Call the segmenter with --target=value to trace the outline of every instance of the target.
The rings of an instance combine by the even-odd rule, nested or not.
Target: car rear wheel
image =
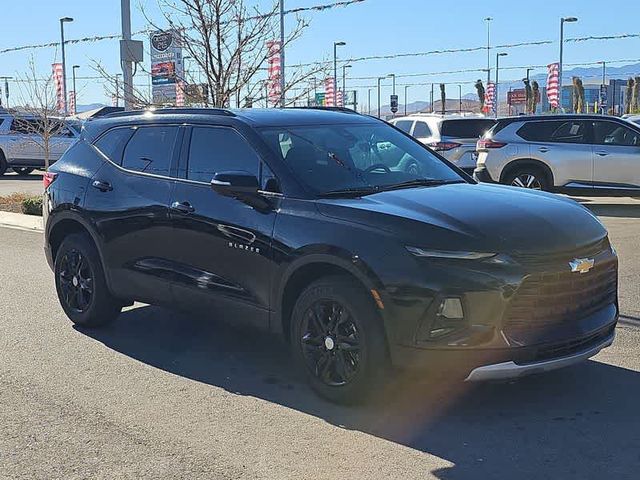
[[[4,174],[6,171],[8,166],[7,165],[6,159],[2,151],[0,151],[0,176],[4,175]]]
[[[91,239],[85,234],[73,234],[64,239],[56,254],[54,269],[56,288],[59,300],[67,316],[77,325],[87,327],[97,327],[113,321],[121,312],[121,303],[111,296],[108,290],[103,268],[97,251]]]
[[[12,167],[13,171],[18,175],[23,176],[29,175],[34,170],[33,168],[25,167]]]
[[[548,190],[549,184],[547,177],[541,169],[533,167],[520,167],[508,174],[505,180],[505,184],[513,186],[537,190]]]
[[[362,287],[348,277],[334,276],[318,280],[305,289],[296,302],[292,315],[291,344],[296,358],[312,388],[321,396],[336,403],[351,403],[362,401],[376,391],[383,381],[388,364],[388,359],[385,336],[381,320],[370,298]]]

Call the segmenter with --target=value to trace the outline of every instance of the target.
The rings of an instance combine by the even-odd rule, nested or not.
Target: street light
[[[371,88],[369,88],[368,91],[367,109],[367,115],[370,115],[371,113]]]
[[[407,113],[407,105],[408,101],[407,96],[407,92],[410,85],[405,85],[404,88],[404,114],[406,117]]]
[[[458,85],[459,89],[459,113],[462,113],[462,85],[460,84]]]
[[[490,24],[493,19],[492,17],[487,17],[483,20],[487,23],[487,86],[490,82],[490,48],[491,50],[490,43]]]
[[[65,116],[68,114],[67,97],[66,72],[65,55],[64,25],[64,23],[68,23],[73,22],[73,18],[69,17],[64,17],[59,19],[60,23],[61,37],[61,44],[62,66],[63,85],[64,105],[64,112]]]
[[[337,47],[340,46],[345,46],[346,42],[342,41],[338,41],[340,42],[334,42],[334,53],[333,57],[334,65],[334,73],[333,77],[334,83],[334,105],[336,104],[335,100],[337,97]]]
[[[348,64],[349,65],[343,65],[342,70],[342,85],[343,101],[343,105],[341,106],[344,106],[346,95],[346,69],[348,68],[352,68],[352,65]]]
[[[388,77],[386,76],[382,76],[384,77],[378,77],[377,82],[377,111],[378,109],[377,117],[381,119],[381,81],[386,78]]]
[[[499,104],[499,88],[498,90],[499,84],[499,58],[509,55],[505,52],[496,53],[496,66],[495,87],[494,91],[495,109],[495,117],[497,118],[498,114]]]
[[[73,65],[72,68],[72,83],[74,95],[74,110],[73,114],[75,114],[77,110],[77,101],[78,97],[76,87],[76,69],[80,68],[80,66],[78,65]]]
[[[559,64],[558,90],[559,92],[559,105],[562,109],[562,86],[563,64],[563,55],[564,33],[564,22],[570,23],[577,22],[579,18],[573,17],[564,17],[560,19],[560,41]]]
[[[394,79],[393,80],[392,94],[395,95],[396,93],[396,75],[393,73],[391,73],[386,77],[390,78]]]
[[[606,63],[605,61],[601,61],[596,63],[601,64],[602,64],[602,85],[605,85],[606,83]]]

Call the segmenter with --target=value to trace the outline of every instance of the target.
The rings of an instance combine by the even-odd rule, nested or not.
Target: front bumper
[[[465,380],[470,382],[494,380],[504,380],[517,378],[533,374],[541,373],[567,367],[586,360],[590,358],[612,344],[616,333],[612,332],[598,343],[583,350],[572,354],[556,358],[528,363],[521,364],[511,361],[487,365],[478,367],[472,370]]]

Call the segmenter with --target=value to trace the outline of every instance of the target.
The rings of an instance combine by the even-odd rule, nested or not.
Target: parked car
[[[496,120],[479,115],[465,115],[451,114],[447,115],[431,114],[417,114],[409,116],[394,118],[390,123],[416,138],[420,141],[439,153],[471,176],[476,166],[476,159],[474,155],[476,148],[476,142],[491,128],[495,125]]]
[[[635,124],[640,125],[640,114],[632,114],[634,115],[623,116],[622,118],[626,119],[628,121],[635,123]]]
[[[599,115],[551,115],[504,118],[477,143],[478,159],[474,177],[483,182],[497,182],[509,185],[544,190],[583,194],[606,194],[637,195],[640,191],[640,126],[619,118]]]
[[[550,194],[482,184],[462,176],[421,143],[379,120],[352,112],[315,109],[223,110],[172,109],[119,114],[87,122],[80,138],[44,176],[45,255],[54,273],[58,298],[67,316],[81,327],[98,327],[114,320],[124,306],[138,301],[216,316],[216,311],[237,324],[282,335],[312,387],[323,396],[337,402],[354,401],[376,391],[394,366],[460,373],[469,381],[512,378],[562,367],[584,360],[612,343],[617,319],[617,258],[602,224],[588,210],[572,200]],[[405,162],[418,164],[418,172],[389,167],[378,160],[382,150],[397,150]]]
[[[57,161],[62,155],[78,138],[80,129],[78,122],[72,122],[59,119],[49,119],[45,121],[35,116],[16,116],[10,113],[0,114],[0,177],[10,168],[19,175],[27,175],[35,169],[43,169],[45,165],[45,152],[43,136],[43,130],[49,131],[49,158],[51,164]]]

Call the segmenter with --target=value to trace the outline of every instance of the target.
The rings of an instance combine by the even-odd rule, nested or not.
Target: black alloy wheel
[[[356,374],[360,366],[361,345],[358,329],[347,307],[334,300],[318,300],[308,308],[304,315],[301,331],[300,341],[307,369],[327,386],[342,386],[350,382]]]
[[[60,267],[58,273],[58,278],[62,293],[62,298],[68,308],[78,313],[84,313],[90,305],[93,297],[93,273],[90,264],[79,251],[74,248],[65,252],[60,261]]]

